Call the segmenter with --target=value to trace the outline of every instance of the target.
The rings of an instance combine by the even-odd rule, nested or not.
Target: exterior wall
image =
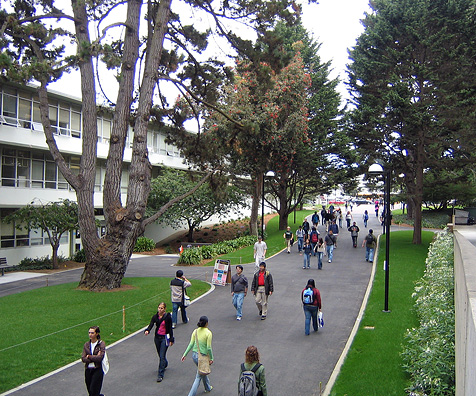
[[[455,327],[456,338],[455,343],[456,365],[456,396],[471,396],[475,394],[476,384],[476,377],[473,370],[476,366],[476,267],[473,260],[476,256],[476,247],[461,233],[455,230],[454,265],[455,287]]]

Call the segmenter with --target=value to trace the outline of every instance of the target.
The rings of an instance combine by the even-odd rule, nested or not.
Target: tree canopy
[[[147,137],[151,119],[158,128],[173,124],[176,132],[183,129],[181,113],[170,105],[162,83],[174,84],[192,103],[202,103],[217,108],[222,86],[231,73],[223,62],[204,55],[210,33],[224,40],[239,54],[251,46],[251,40],[240,38],[229,26],[234,21],[254,29],[259,34],[266,31],[280,19],[292,24],[297,17],[295,2],[286,0],[252,1],[235,0],[217,3],[189,0],[180,3],[183,8],[175,12],[171,8],[171,1],[92,1],[16,0],[0,11],[1,38],[0,73],[10,81],[37,83],[42,123],[49,149],[60,171],[76,192],[79,210],[80,229],[87,260],[79,286],[94,290],[119,287],[125,272],[137,238],[148,224],[156,220],[174,202],[170,202],[154,215],[146,218],[145,211],[150,190],[151,168],[147,146]],[[57,145],[48,112],[48,87],[51,82],[60,80],[71,70],[78,70],[81,80],[82,112],[82,153],[79,172],[73,172],[65,161]],[[114,110],[104,182],[103,201],[106,235],[100,238],[96,231],[93,202],[97,152],[97,92],[102,92]],[[205,13],[215,24],[202,32],[197,29],[197,25],[182,23],[182,10]],[[127,138],[131,125],[133,129],[131,162],[127,164],[128,172],[127,197],[124,203],[121,194],[121,182]],[[105,83],[104,78],[114,75],[117,81],[112,92],[106,92],[107,87],[115,84]]]
[[[238,188],[228,183],[227,179],[218,180],[216,176],[212,181],[213,185],[207,183],[203,184],[191,195],[181,200],[168,209],[158,220],[177,229],[182,228],[185,221],[188,227],[188,241],[193,243],[193,233],[203,222],[208,220],[213,216],[220,218],[224,217],[245,207],[243,195]],[[197,183],[198,177],[188,172],[167,168],[162,170],[160,175],[152,180],[151,190],[148,202],[148,211],[154,213],[174,198],[191,190]]]
[[[350,85],[354,109],[351,114],[349,133],[353,138],[352,146],[358,149],[362,160],[368,165],[375,161],[380,161],[396,175],[403,173],[409,201],[414,212],[414,243],[421,243],[421,206],[423,198],[424,171],[457,168],[474,164],[474,142],[469,141],[474,129],[475,74],[474,23],[474,8],[471,1],[459,0],[450,2],[442,0],[431,1],[419,0],[377,0],[370,3],[374,11],[364,19],[365,32],[360,36],[355,47],[350,53],[352,62],[349,66]]]
[[[20,230],[24,229],[28,230],[37,229],[41,229],[48,235],[48,239],[52,249],[52,258],[53,268],[58,268],[58,251],[62,235],[67,232],[78,229],[78,207],[76,203],[69,200],[62,200],[58,202],[52,202],[41,205],[30,204],[17,210],[3,220],[8,223],[14,223],[16,228]]]

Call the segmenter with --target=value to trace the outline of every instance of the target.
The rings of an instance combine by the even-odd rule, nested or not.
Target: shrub
[[[138,252],[151,251],[155,248],[155,243],[152,239],[145,237],[139,237],[136,242],[134,249],[134,252]]]
[[[76,262],[80,262],[81,263],[86,262],[86,255],[84,249],[80,249],[73,255],[72,260]]]
[[[244,236],[231,240],[219,242],[211,245],[207,245],[195,248],[185,249],[178,260],[178,264],[187,265],[199,265],[203,259],[211,259],[216,256],[229,253],[246,246],[254,244],[256,240],[255,236],[247,235],[249,236]]]
[[[409,390],[412,395],[447,396],[455,394],[455,357],[454,353],[455,341],[455,327],[453,257],[454,251],[452,234],[445,232],[440,232],[430,247],[424,276],[417,283],[413,296],[415,300],[415,307],[420,323],[419,327],[407,330],[402,355],[404,362],[404,367],[412,379],[412,384]]]
[[[38,257],[34,259],[30,258],[25,258],[15,267],[12,269],[17,270],[25,271],[28,270],[34,270],[53,269],[53,264],[51,259],[48,255],[43,257]],[[67,260],[64,256],[58,256],[58,264]]]

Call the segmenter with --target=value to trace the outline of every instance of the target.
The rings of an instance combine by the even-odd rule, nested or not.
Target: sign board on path
[[[215,262],[214,272],[212,278],[212,284],[216,285],[225,286],[226,284],[231,282],[230,264],[230,260],[225,260],[217,259]]]

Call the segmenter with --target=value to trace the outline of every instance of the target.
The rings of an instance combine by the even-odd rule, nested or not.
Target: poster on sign
[[[225,260],[217,259],[215,262],[214,272],[213,273],[212,280],[212,284],[216,285],[225,286],[227,282],[231,282],[230,267],[230,260]]]

